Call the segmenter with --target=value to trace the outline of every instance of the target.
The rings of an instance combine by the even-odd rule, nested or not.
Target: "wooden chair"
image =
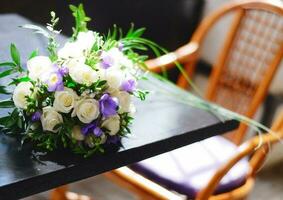
[[[264,99],[269,86],[283,55],[283,25],[282,21],[283,11],[283,2],[280,0],[239,0],[237,1],[231,1],[212,14],[205,18],[199,26],[192,37],[190,42],[173,52],[152,60],[147,61],[147,65],[149,69],[156,72],[160,72],[163,67],[168,69],[174,67],[176,61],[182,64],[188,76],[192,76],[194,72],[196,62],[199,57],[204,38],[210,29],[220,19],[230,14],[234,14],[234,18],[218,58],[214,65],[212,73],[210,77],[206,94],[207,99],[234,111],[245,115],[252,118]],[[141,199],[180,199],[180,197],[150,180],[143,177],[129,168],[122,168],[105,174],[114,181],[133,191],[140,196]],[[239,152],[233,161],[228,162],[212,179],[205,190],[199,193],[197,199],[240,199],[240,197],[245,197],[252,188],[254,177],[249,175],[244,185],[229,192],[210,197],[209,195],[213,193],[218,180],[229,168],[243,153]],[[230,135],[230,139],[237,145],[241,143],[247,130],[247,126],[241,123],[239,128]],[[177,84],[183,88],[187,88],[186,76],[180,75]],[[265,156],[258,156],[251,160],[251,166],[257,168],[259,164],[254,164]],[[52,194],[61,194],[67,190],[57,190]],[[252,151],[245,150],[245,153]]]
[[[238,147],[239,151],[238,154],[234,155],[227,163],[219,168],[213,177],[209,182],[206,187],[199,192],[195,200],[236,200],[245,199],[254,185],[256,173],[260,170],[269,151],[272,145],[276,143],[281,139],[283,139],[283,113],[282,111],[271,127],[272,133],[267,133],[260,136],[256,136],[244,143]],[[124,167],[105,174],[105,176],[137,194],[142,198],[139,199],[156,200],[180,200],[185,198],[173,192],[137,174],[133,171],[125,167]],[[239,161],[247,156],[251,156],[249,160],[250,169],[247,175],[245,184],[238,188],[226,193],[215,195],[212,194],[220,181],[228,171],[232,169]]]
[[[168,69],[174,67],[176,61],[183,65],[187,75],[191,76],[193,74],[196,62],[199,57],[202,44],[206,35],[210,29],[219,19],[232,13],[234,14],[234,18],[217,61],[214,65],[212,73],[210,77],[206,94],[207,99],[229,109],[252,118],[263,101],[265,97],[273,77],[281,61],[283,53],[283,2],[280,0],[239,0],[229,2],[218,10],[204,19],[195,32],[190,42],[173,52],[152,60],[147,61],[147,65],[151,71],[159,72],[164,68]],[[228,170],[241,158],[252,152],[258,143],[258,137],[240,146],[240,150],[234,158],[218,170],[205,189],[198,194],[197,199],[241,199],[247,196],[253,185],[254,179],[254,175],[264,157],[262,152],[267,149],[265,144],[269,141],[275,142],[274,136],[269,135],[263,137],[263,146],[255,153],[250,162],[251,169],[245,182],[242,186],[225,193],[216,195],[212,195],[219,181]],[[145,178],[129,168],[123,168],[112,171],[106,174],[107,177],[140,195],[140,199],[179,199],[174,193],[170,193],[170,198],[167,190],[153,181]],[[229,139],[237,145],[240,145],[246,133],[248,128],[245,124],[241,123],[238,129],[229,135]],[[181,75],[177,83],[181,88],[187,88],[188,84],[185,76]],[[277,131],[277,125],[272,128]],[[168,166],[159,166],[165,168]]]

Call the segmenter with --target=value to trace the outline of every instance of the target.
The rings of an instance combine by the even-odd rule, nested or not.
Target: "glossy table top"
[[[239,124],[232,120],[223,123],[216,117],[208,112],[191,107],[186,104],[178,102],[176,98],[164,93],[169,93],[178,91],[178,95],[186,95],[186,91],[176,90],[175,86],[168,86],[156,79],[150,77],[150,81],[144,81],[140,83],[141,87],[152,91],[147,100],[142,102],[137,100],[135,104],[137,108],[134,122],[131,128],[133,134],[121,141],[124,147],[117,152],[110,151],[104,154],[99,155],[95,155],[88,159],[81,158],[66,151],[59,151],[45,155],[37,153],[32,151],[29,145],[25,145],[20,151],[20,144],[18,140],[14,138],[0,134],[0,199],[17,199],[47,190],[62,185],[87,178],[120,167],[125,166],[144,159],[149,158],[212,136],[217,135],[236,128]],[[5,47],[7,42],[1,39],[9,33],[11,37],[6,37],[11,41],[20,41],[18,48],[22,51],[26,51],[30,48],[30,44],[36,44],[36,38],[23,41],[17,37],[25,38],[24,34],[18,35],[12,28],[7,30],[6,34],[0,31],[0,49]],[[11,15],[4,18],[13,18],[12,20],[24,22],[26,20],[18,16]],[[0,30],[4,23],[3,16],[0,16]]]

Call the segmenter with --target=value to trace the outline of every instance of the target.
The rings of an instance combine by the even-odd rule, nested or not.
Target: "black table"
[[[136,101],[137,112],[131,129],[133,134],[128,138],[122,140],[124,147],[117,152],[111,152],[101,155],[96,155],[88,159],[84,159],[66,152],[56,152],[51,154],[38,156],[36,160],[32,155],[30,147],[27,144],[22,150],[18,150],[20,145],[17,139],[0,134],[0,199],[17,199],[44,191],[69,183],[93,176],[117,168],[184,146],[203,139],[235,129],[238,125],[237,121],[230,120],[223,123],[215,116],[205,111],[194,108],[170,98],[159,90],[162,88],[169,92],[176,91],[175,86],[166,86],[156,79],[151,78],[149,82],[144,82],[140,83],[141,87],[145,88],[153,92],[145,102]],[[0,15],[0,47],[7,46],[7,41],[2,40],[3,34],[1,27],[5,25],[7,31],[5,37],[8,33],[7,40],[12,41],[20,41],[19,48],[24,52],[31,50],[31,44],[35,44],[37,39],[39,47],[42,48],[41,40],[36,37],[25,40],[19,38],[25,38],[30,33],[22,32],[19,36],[14,26],[7,30],[8,23],[6,19],[18,20],[22,22],[26,21],[18,16],[11,15],[5,16],[6,20],[2,21]],[[178,95],[186,95],[185,91],[179,91]],[[12,25],[17,25],[15,21]]]

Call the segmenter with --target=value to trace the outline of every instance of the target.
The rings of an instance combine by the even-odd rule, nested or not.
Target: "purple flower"
[[[67,75],[69,73],[69,69],[65,66],[60,67],[62,68],[58,68],[59,73],[63,76]]]
[[[114,59],[109,53],[105,52],[103,52],[102,55],[102,62],[101,60],[100,64],[103,69],[107,69],[111,67],[114,63]]]
[[[93,134],[98,137],[100,137],[103,133],[101,129],[97,126],[97,128],[96,126],[93,130]]]
[[[90,131],[96,127],[96,124],[95,123],[91,123],[89,124],[88,124],[82,127],[81,130],[81,131],[83,135],[87,135]]]
[[[121,51],[123,51],[124,45],[122,42],[119,42],[118,45],[118,49]]]
[[[109,136],[107,139],[107,143],[110,144],[116,144],[120,143],[121,138],[119,136],[115,135],[113,136]]]
[[[62,91],[64,89],[63,80],[62,74],[58,71],[52,71],[46,76],[48,76],[46,82],[46,83],[48,86],[48,91],[51,92],[58,91]]]
[[[116,114],[117,112],[118,104],[117,100],[116,100],[110,96],[110,95],[106,93],[107,94],[102,95],[102,96],[99,101],[100,111],[102,113],[103,117],[109,117]]]
[[[121,86],[121,90],[128,92],[133,92],[135,90],[136,86],[136,81],[132,79],[128,79],[130,80],[127,80],[123,82],[122,82]]]
[[[33,114],[31,118],[32,122],[34,122],[39,121],[41,117],[41,113],[38,111],[37,111],[34,113]]]
[[[82,127],[81,130],[83,135],[86,135],[92,133],[97,137],[100,137],[103,133],[103,131],[98,127],[97,122],[93,122],[93,123],[88,124]]]

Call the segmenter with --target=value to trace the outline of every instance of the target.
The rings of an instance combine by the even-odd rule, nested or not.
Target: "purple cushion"
[[[140,162],[130,166],[130,168],[155,182],[160,184],[169,189],[185,195],[189,198],[194,198],[199,190],[207,185],[210,179],[219,168],[219,167],[227,162],[231,157],[233,155],[237,154],[238,150],[236,145],[220,136],[216,136],[187,146]],[[248,159],[246,158],[238,162],[222,180],[215,192],[217,194],[226,192],[236,188],[244,184],[249,167]]]

